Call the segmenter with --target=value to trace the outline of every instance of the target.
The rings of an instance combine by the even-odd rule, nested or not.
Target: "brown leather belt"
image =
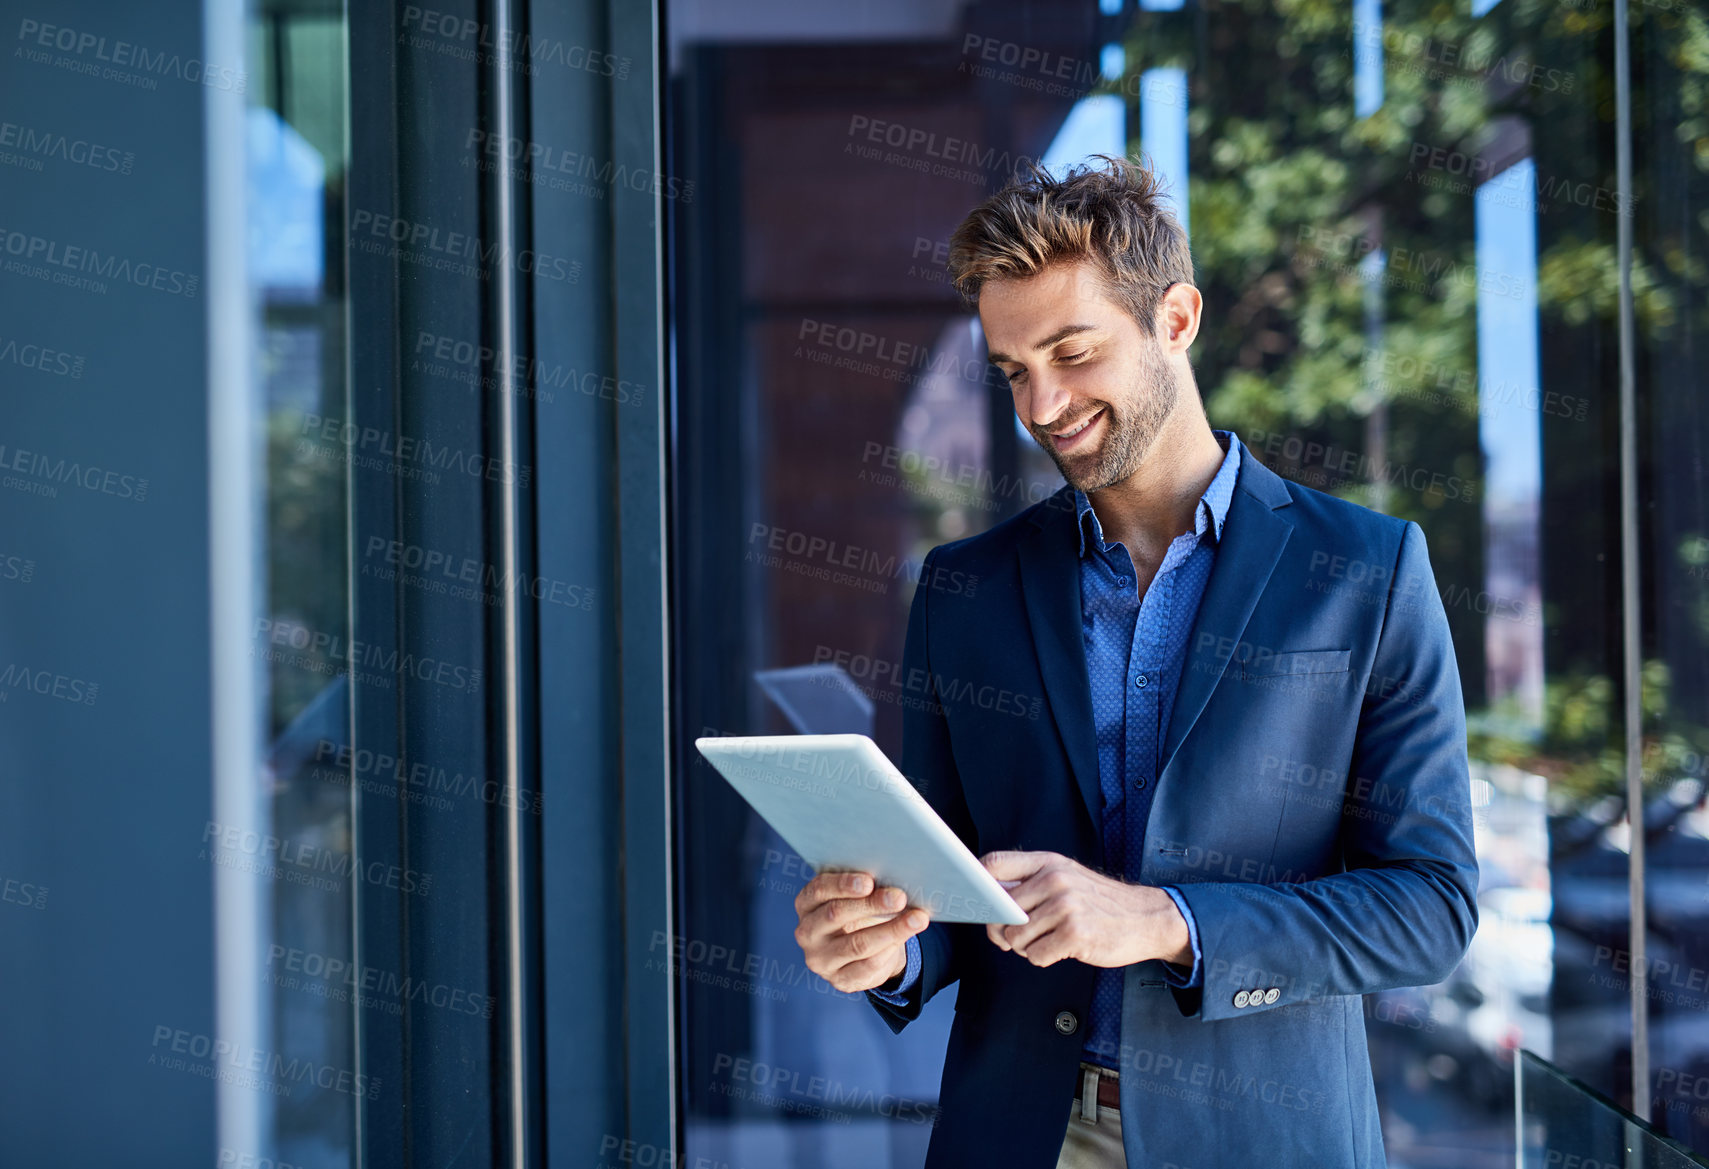
[[[1075,1094],[1078,1099],[1084,1091],[1084,1082],[1088,1072],[1095,1071],[1099,1074],[1096,1091],[1099,1109],[1118,1110],[1120,1094],[1118,1073],[1114,1069],[1106,1068],[1088,1061],[1081,1061],[1079,1086],[1080,1090]]]

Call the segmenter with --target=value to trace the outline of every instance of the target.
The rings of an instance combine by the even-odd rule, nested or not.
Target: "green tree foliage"
[[[1571,450],[1545,439],[1545,491],[1594,505],[1578,516],[1581,537],[1612,545],[1618,534],[1610,496],[1618,299],[1617,230],[1620,215],[1641,217],[1657,200],[1651,182],[1683,182],[1700,191],[1709,166],[1709,26],[1700,3],[1632,3],[1636,136],[1656,157],[1640,156],[1633,201],[1621,203],[1615,185],[1612,4],[1604,0],[1503,0],[1477,18],[1464,0],[1400,0],[1382,4],[1381,27],[1359,25],[1349,0],[1204,0],[1184,12],[1142,13],[1127,40],[1124,92],[1143,95],[1142,70],[1180,65],[1189,76],[1190,212],[1197,281],[1206,298],[1206,319],[1195,349],[1196,372],[1213,425],[1235,428],[1278,472],[1422,524],[1440,583],[1482,588],[1487,528],[1479,438],[1478,294],[1497,295],[1527,274],[1478,271],[1474,194],[1480,182],[1537,213],[1539,255],[1534,286],[1545,347],[1542,387],[1573,395]],[[1465,606],[1448,610],[1474,715],[1473,752],[1552,776],[1577,800],[1623,788],[1616,639],[1583,632],[1588,625],[1617,633],[1618,612],[1598,596],[1574,609],[1575,582],[1546,582],[1547,678],[1542,733],[1511,734],[1511,710],[1486,708],[1482,678],[1486,614]],[[1708,324],[1709,205],[1640,230],[1632,268],[1640,344],[1659,349]],[[1649,745],[1662,784],[1666,759],[1701,746],[1704,712],[1667,707],[1669,667],[1659,658],[1646,665],[1645,708],[1657,730]],[[1381,52],[1382,104],[1364,118],[1355,115],[1355,54]],[[1535,190],[1504,176],[1509,163],[1533,158]],[[1558,508],[1546,518],[1544,540],[1571,537]]]

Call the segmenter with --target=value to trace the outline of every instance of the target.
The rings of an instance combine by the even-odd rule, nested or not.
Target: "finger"
[[[1026,923],[1004,926],[1004,937],[1012,949],[1030,958],[1030,947],[1038,939],[1056,928],[1066,917],[1062,903],[1056,899],[1046,899],[1029,911],[1029,919]]]
[[[874,923],[887,921],[906,908],[906,898],[904,893],[900,902],[894,906],[884,899],[891,890],[901,895],[901,890],[887,887],[877,890],[867,897],[836,897],[822,903],[801,920],[810,935],[823,936],[854,931]]]
[[[851,919],[839,926],[836,932],[848,934],[893,920],[903,911],[898,910],[879,914],[870,914]]]
[[[873,890],[870,896],[850,902],[846,907],[848,916],[841,926],[842,932],[849,933],[891,920],[908,908],[908,899],[905,890],[895,886],[882,886]]]
[[[1066,929],[1058,927],[1034,938],[1025,945],[1022,955],[1031,964],[1042,967],[1051,965],[1067,957],[1073,956],[1073,949]]]
[[[1002,934],[1007,927],[1004,923],[987,923],[987,935],[994,945],[1007,952],[1011,947]]]
[[[825,948],[825,965],[834,973],[853,963],[881,957],[896,946],[905,944],[907,938],[925,928],[930,922],[929,916],[923,909],[913,908],[887,922],[833,938]]]
[[[1046,866],[1008,891],[1011,899],[1030,916],[1034,908],[1050,898],[1066,891],[1074,882],[1073,874],[1067,869]]]
[[[795,902],[798,917],[804,918],[820,905],[832,899],[864,896],[873,892],[874,878],[870,873],[859,871],[826,871],[816,875],[798,892]]]
[[[860,903],[869,909],[864,915],[853,919],[842,927],[845,932],[850,932],[893,919],[910,908],[908,896],[905,890],[897,886],[881,886]]]
[[[1000,850],[984,854],[980,859],[981,864],[995,877],[1001,880],[1005,879],[1024,880],[1031,876],[1058,854],[1042,851],[1026,851]]]

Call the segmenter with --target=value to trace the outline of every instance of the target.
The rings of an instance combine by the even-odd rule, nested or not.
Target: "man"
[[[1463,707],[1454,654],[1420,528],[1277,478],[1232,434],[1209,429],[1187,356],[1203,312],[1185,237],[1144,168],[1110,158],[1057,180],[1037,169],[976,208],[953,236],[949,262],[958,287],[977,307],[992,362],[1008,376],[1017,415],[1060,468],[1066,487],[1013,519],[929,553],[908,621],[904,668],[932,679],[933,699],[905,715],[902,770],[1030,916],[1025,925],[928,924],[925,911],[886,902],[867,874],[821,873],[797,896],[798,938],[810,967],[842,991],[862,990],[895,1032],[948,984],[960,982],[927,1167],[1368,1168],[1385,1164],[1359,996],[1385,988],[1441,982],[1461,959],[1477,926],[1476,885]],[[1048,717],[1026,720],[976,701],[987,685],[1047,698]],[[976,596],[949,596],[928,586],[944,570],[978,575]]]

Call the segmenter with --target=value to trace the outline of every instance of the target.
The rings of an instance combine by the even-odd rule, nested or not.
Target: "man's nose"
[[[1029,387],[1030,395],[1027,403],[1032,425],[1040,429],[1047,429],[1065,419],[1071,405],[1071,396],[1061,381],[1047,376],[1041,376],[1033,380]]]

